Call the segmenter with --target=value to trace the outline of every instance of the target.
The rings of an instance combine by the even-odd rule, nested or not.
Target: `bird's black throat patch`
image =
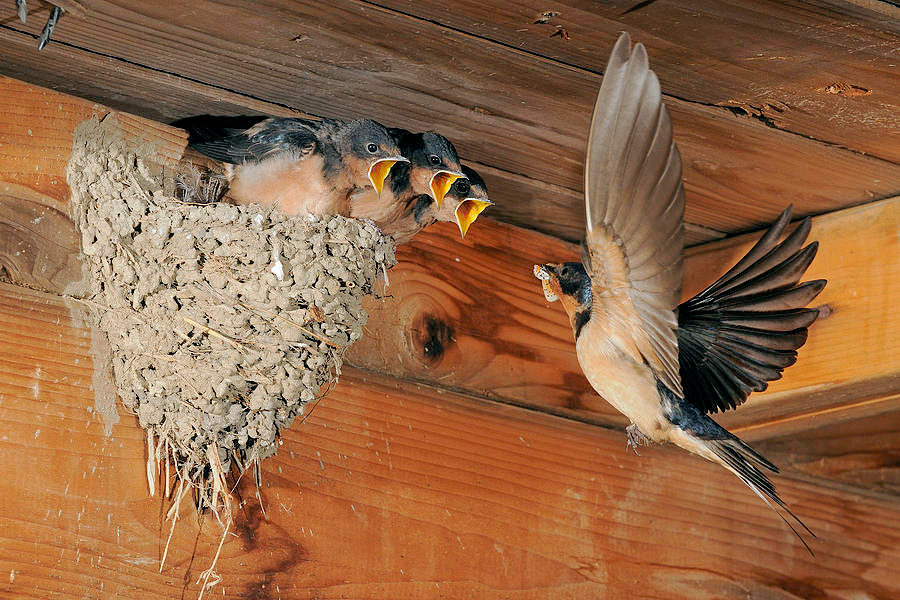
[[[582,329],[586,323],[590,320],[591,314],[591,306],[584,307],[576,312],[573,322],[574,334],[576,341],[579,337]]]

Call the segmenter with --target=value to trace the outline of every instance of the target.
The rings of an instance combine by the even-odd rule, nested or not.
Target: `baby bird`
[[[403,218],[396,220],[384,228],[383,232],[392,236],[398,244],[407,243],[420,231],[436,221],[455,222],[464,238],[470,226],[487,207],[493,204],[488,198],[486,185],[478,173],[463,164],[461,168],[465,177],[456,179],[444,197],[440,207],[430,196],[421,195],[416,198]]]
[[[172,124],[188,131],[190,147],[207,156],[225,163],[230,196],[238,205],[255,203],[278,207],[287,214],[349,215],[351,195],[370,187],[376,198],[382,191],[385,180],[394,164],[408,162],[387,130],[377,122],[368,119],[348,121],[329,119],[319,120],[254,116],[222,117],[203,115],[179,120]]]
[[[377,194],[371,189],[364,189],[354,194],[351,200],[350,216],[373,221],[386,234],[397,227],[399,222],[410,219],[416,204],[423,197],[440,205],[450,186],[463,176],[456,151],[451,142],[441,135],[432,132],[414,133],[401,129],[392,128],[388,130],[401,152],[408,162],[397,164],[391,171],[381,194]]]
[[[819,311],[805,308],[825,286],[825,280],[798,283],[818,250],[815,242],[803,247],[811,225],[808,218],[778,243],[790,220],[790,207],[748,253],[734,267],[705,290],[679,306],[682,277],[683,192],[680,155],[672,139],[669,115],[661,100],[660,86],[641,43],[632,48],[628,34],[622,34],[614,47],[602,81],[592,119],[585,170],[586,236],[582,262],[534,265],[548,301],[560,300],[573,328],[578,360],[593,389],[629,419],[629,446],[649,442],[669,442],[729,469],[777,512],[810,552],[809,546],[779,508],[809,533],[814,535],[788,508],[762,469],[777,472],[777,467],[707,415],[741,405],[752,391],[761,391],[795,360]]]

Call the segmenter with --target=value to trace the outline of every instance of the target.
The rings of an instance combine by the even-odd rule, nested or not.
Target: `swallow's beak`
[[[445,195],[456,180],[465,176],[460,172],[444,170],[440,170],[433,175],[430,183],[430,187],[432,192],[432,196],[439,209]]]
[[[542,287],[545,297],[548,302],[553,302],[558,300],[558,295],[551,289],[551,275],[547,265],[534,265],[533,271],[536,278],[542,281]]]
[[[368,174],[369,180],[379,196],[380,196],[383,188],[384,182],[394,164],[398,162],[410,162],[402,156],[395,156],[378,160],[371,164]]]
[[[467,198],[458,205],[455,212],[457,221],[462,237],[464,238],[469,227],[484,210],[493,203],[489,201],[472,198]]]

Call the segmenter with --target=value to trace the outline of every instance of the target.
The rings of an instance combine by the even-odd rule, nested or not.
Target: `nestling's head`
[[[456,151],[452,143],[446,138],[434,132],[414,133],[401,129],[391,129],[390,131],[402,153],[410,162],[410,185],[413,196],[428,195],[440,206],[447,192],[454,182],[463,176]]]
[[[455,221],[458,225],[462,238],[466,235],[468,229],[471,225],[484,210],[493,203],[488,197],[486,184],[479,174],[468,166],[462,166],[462,171],[465,177],[455,180],[444,198],[444,202],[437,213],[437,220],[446,221]]]
[[[368,119],[353,120],[338,131],[336,137],[336,142],[346,165],[350,170],[354,183],[361,188],[371,185],[380,196],[386,177],[395,163],[408,161],[401,153],[399,147],[386,128],[376,121]]]

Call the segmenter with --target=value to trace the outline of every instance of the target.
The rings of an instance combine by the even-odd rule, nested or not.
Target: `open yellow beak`
[[[467,198],[460,203],[456,210],[456,218],[462,237],[464,238],[469,227],[484,210],[493,203],[489,201],[471,198]]]
[[[462,173],[450,171],[442,170],[435,173],[432,177],[430,184],[433,198],[437,204],[440,209],[443,198],[457,179],[464,177]]]
[[[373,187],[380,197],[383,188],[384,182],[394,164],[398,162],[408,162],[408,159],[401,157],[391,157],[374,161],[369,169],[368,176]]]

